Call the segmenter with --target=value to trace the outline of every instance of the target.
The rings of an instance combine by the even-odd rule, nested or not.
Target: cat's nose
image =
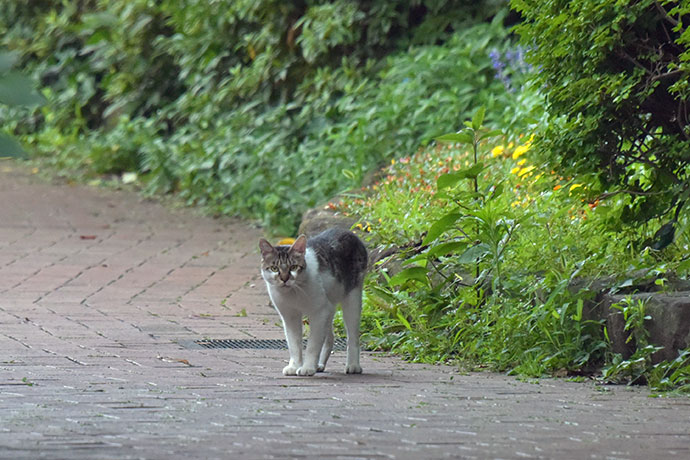
[[[285,274],[282,274],[282,272],[279,276],[280,280],[284,283],[285,283],[289,280],[290,276],[289,273]]]

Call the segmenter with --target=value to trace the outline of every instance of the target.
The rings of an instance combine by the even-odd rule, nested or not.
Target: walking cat
[[[284,245],[272,246],[266,239],[260,239],[259,246],[262,257],[261,273],[266,283],[270,298],[282,319],[290,357],[289,363],[283,370],[284,375],[310,376],[324,370],[333,346],[333,320],[337,304],[341,305],[347,336],[347,356],[346,373],[361,373],[359,337],[363,279],[366,271],[368,258],[365,246],[357,236],[347,230],[330,229],[308,239],[301,234],[291,246]],[[309,318],[310,332],[304,356],[302,348],[302,323],[304,315]]]

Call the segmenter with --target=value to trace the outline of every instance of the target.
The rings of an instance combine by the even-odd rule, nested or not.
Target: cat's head
[[[305,235],[300,235],[291,246],[283,245],[272,246],[268,241],[263,238],[259,240],[259,246],[262,257],[262,265],[261,270],[264,280],[271,285],[279,287],[290,287],[294,285],[299,276],[306,268],[305,256],[307,239]]]

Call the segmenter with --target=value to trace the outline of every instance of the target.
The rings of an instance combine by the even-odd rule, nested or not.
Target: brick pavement
[[[650,398],[646,389],[607,387],[549,379],[533,383],[491,373],[461,374],[451,367],[410,364],[380,354],[366,353],[363,358],[364,375],[343,375],[344,353],[334,353],[328,371],[313,378],[283,377],[281,371],[288,352],[279,350],[190,349],[180,344],[202,338],[283,338],[276,313],[270,308],[258,272],[257,229],[235,220],[202,218],[190,210],[172,210],[128,192],[42,183],[13,163],[0,163],[0,459],[287,459],[420,459],[455,458],[690,459],[690,400],[683,398]]]

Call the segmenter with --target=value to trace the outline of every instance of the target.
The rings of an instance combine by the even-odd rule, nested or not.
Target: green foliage
[[[13,70],[17,60],[17,54],[5,51],[0,51],[0,107],[2,105],[11,107],[16,106],[31,107],[42,103],[43,99],[35,90],[33,86],[33,81],[21,73]],[[23,155],[24,151],[17,141],[12,137],[4,133],[0,132],[0,157],[18,157]]]
[[[658,391],[673,391],[681,393],[690,393],[690,349],[686,349],[679,352],[679,356],[672,361],[667,361],[656,364],[648,372],[647,379],[650,387]]]
[[[49,102],[39,114],[28,115],[16,128],[28,143],[62,169],[90,174],[137,172],[150,192],[177,192],[189,202],[208,206],[218,212],[254,216],[277,232],[292,232],[302,210],[357,184],[372,167],[444,131],[451,130],[473,105],[490,104],[500,83],[493,79],[488,49],[502,47],[507,35],[498,17],[486,24],[505,4],[500,1],[464,2],[457,0],[442,0],[421,4],[410,0],[362,2],[336,1],[297,2],[261,1],[202,1],[92,0],[84,2],[17,2],[0,12],[1,41],[17,52],[23,65],[41,79]]]
[[[564,174],[595,172],[603,190],[612,184],[629,193],[633,199],[622,219],[627,222],[642,223],[673,211],[677,214],[690,194],[690,153],[686,147],[690,138],[690,114],[687,102],[690,95],[690,7],[687,2],[646,0],[627,2],[608,0],[549,1],[514,0],[510,3],[522,16],[523,22],[516,27],[524,45],[530,47],[529,61],[540,68],[534,80],[547,93],[549,122],[541,125],[535,141],[536,148]]]
[[[652,365],[652,355],[663,348],[648,344],[648,333],[643,322],[652,318],[645,313],[645,303],[641,300],[634,302],[628,299],[623,302],[611,306],[619,310],[623,315],[625,322],[624,330],[630,332],[626,343],[632,342],[635,347],[635,351],[628,359],[624,359],[621,354],[614,354],[610,359],[608,365],[603,368],[602,378],[607,381],[631,384],[638,383],[646,383],[653,389],[659,391],[670,391],[690,393],[690,349],[681,350],[677,358],[671,361],[665,361]]]
[[[649,237],[656,228],[640,226],[634,228],[621,225],[619,217],[629,204],[630,196],[615,193],[606,199],[587,201],[593,181],[585,175],[577,180],[559,176],[534,160],[531,138],[521,137],[518,145],[496,137],[497,133],[481,127],[483,110],[478,110],[462,131],[438,137],[442,142],[411,157],[402,157],[381,172],[378,182],[340,206],[341,212],[361,217],[360,227],[371,230],[372,244],[399,249],[379,262],[366,284],[365,316],[366,341],[373,347],[395,350],[412,359],[423,361],[453,360],[526,375],[590,373],[606,364],[608,374],[629,377],[642,374],[651,383],[654,372],[666,380],[667,388],[683,385],[687,362],[654,367],[643,365],[656,348],[645,349],[643,324],[645,315],[639,305],[626,307],[626,318],[641,350],[630,363],[609,355],[604,325],[590,314],[594,292],[589,286],[595,279],[645,267],[658,274],[674,272],[687,277],[688,273],[683,256],[690,250],[686,218],[680,216],[678,237],[667,248],[658,251],[648,248],[641,251],[634,242]]]
[[[622,312],[625,323],[624,330],[630,333],[625,343],[633,342],[636,350],[629,359],[624,360],[620,354],[613,356],[609,365],[603,369],[603,378],[608,381],[624,381],[628,383],[634,383],[641,379],[644,383],[646,374],[651,366],[651,355],[662,348],[648,344],[648,333],[643,322],[652,318],[645,313],[645,303],[641,300],[634,302],[628,299],[623,302],[610,306]]]

